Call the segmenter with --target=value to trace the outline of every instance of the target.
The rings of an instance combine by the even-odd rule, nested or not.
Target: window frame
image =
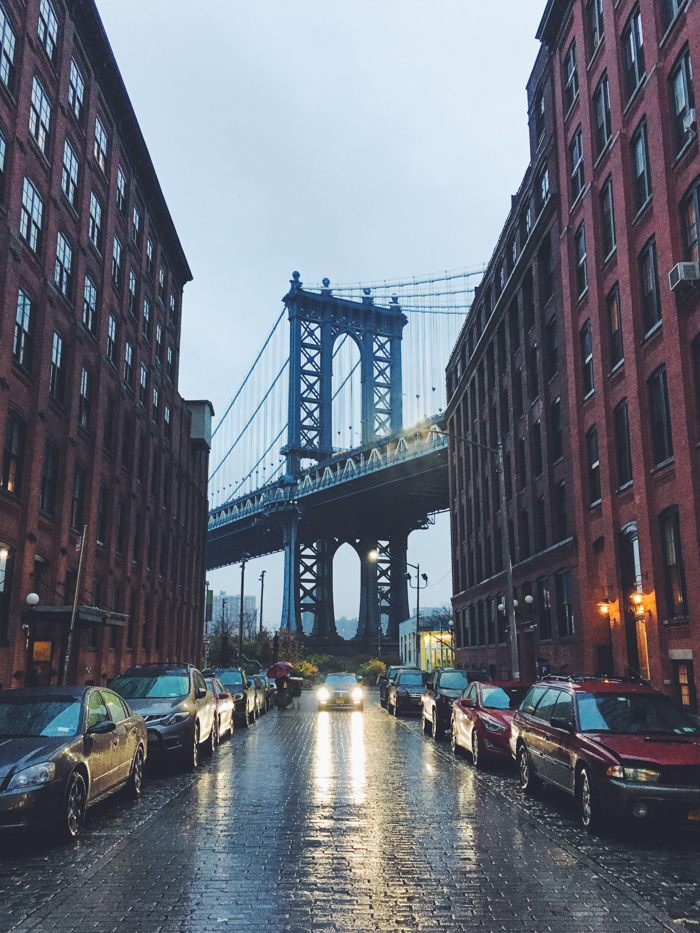
[[[578,68],[576,40],[572,39],[564,58],[563,67],[563,74],[564,88],[563,92],[564,102],[564,111],[565,115],[569,113],[573,107],[578,97],[579,92],[578,79]]]

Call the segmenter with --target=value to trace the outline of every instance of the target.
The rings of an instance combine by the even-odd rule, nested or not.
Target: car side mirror
[[[195,693],[196,699],[203,699],[207,694],[207,688],[197,687]]]
[[[553,716],[550,721],[551,725],[556,728],[569,732],[573,731],[572,730],[572,726],[570,722],[563,717],[555,717]]]
[[[474,703],[472,699],[468,698],[464,698],[462,701],[462,706],[465,708],[470,709],[474,708]]]
[[[116,725],[112,720],[103,720],[94,724],[88,728],[86,734],[90,736],[95,735],[103,735],[115,731]]]
[[[231,695],[227,692],[222,692],[218,695],[220,699],[228,699]]]

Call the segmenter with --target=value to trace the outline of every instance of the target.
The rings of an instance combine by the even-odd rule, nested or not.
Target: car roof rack
[[[598,674],[558,674],[560,675],[551,674],[541,678],[540,682],[550,681],[559,682],[566,682],[571,683],[581,681],[588,681],[645,684],[648,683],[643,678],[635,676],[622,676]]]

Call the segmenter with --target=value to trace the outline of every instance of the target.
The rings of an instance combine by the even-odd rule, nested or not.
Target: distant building
[[[240,595],[231,595],[221,590],[218,595],[213,595],[212,604],[212,621],[206,623],[206,635],[218,634],[222,629],[222,625],[227,626],[227,631],[238,631],[240,620]],[[257,626],[257,605],[255,596],[244,596],[243,604],[244,608],[244,621],[247,626]]]
[[[93,0],[4,0],[0,13],[3,40],[0,67],[0,423],[4,449],[0,479],[0,682],[5,687],[54,683],[61,679],[75,594],[77,607],[68,681],[101,684],[132,663],[178,660],[199,662],[201,657],[211,404],[205,401],[187,402],[178,393],[182,289],[192,277],[140,129]],[[39,598],[33,609],[26,602],[30,592]],[[78,548],[85,527],[88,544]]]
[[[428,607],[420,611],[420,631],[416,614],[399,625],[399,652],[402,665],[428,671],[438,666],[452,667],[454,662],[453,639],[451,620],[446,620],[444,609]],[[419,635],[418,648],[416,646]]]

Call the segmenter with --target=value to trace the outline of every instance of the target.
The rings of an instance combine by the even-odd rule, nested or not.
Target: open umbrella
[[[273,665],[267,672],[267,676],[273,679],[275,679],[286,676],[293,667],[290,663],[281,661]]]

